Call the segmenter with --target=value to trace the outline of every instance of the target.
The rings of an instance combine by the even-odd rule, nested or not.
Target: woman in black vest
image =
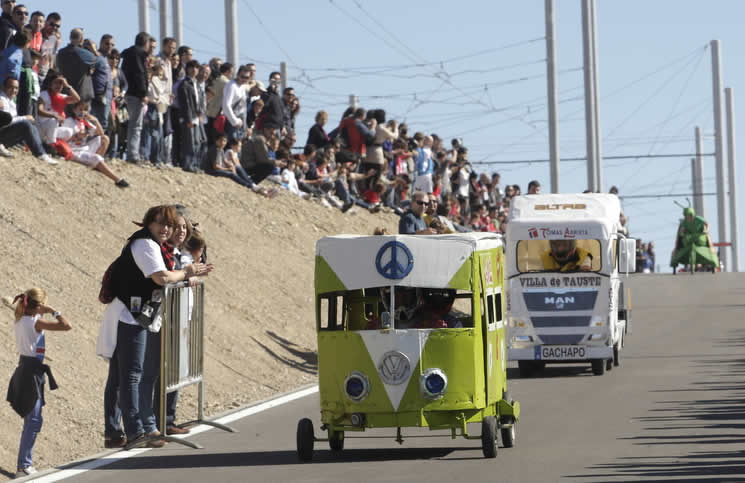
[[[149,447],[161,447],[165,441],[151,439],[160,435],[157,431],[146,434],[139,409],[139,385],[142,376],[148,328],[158,310],[161,301],[162,285],[179,282],[194,276],[204,276],[212,270],[212,266],[199,263],[190,265],[181,270],[174,270],[173,249],[167,243],[173,232],[177,214],[172,206],[161,205],[149,209],[142,222],[143,227],[131,236],[117,263],[115,278],[117,287],[116,297],[107,309],[107,314],[118,314],[116,328],[116,344],[111,358],[105,399],[112,399],[118,385],[119,401],[127,442],[136,444],[137,440],[148,440]],[[109,409],[113,404],[108,403],[106,416],[107,426],[116,419],[115,409]],[[124,438],[120,439],[117,445],[124,446]]]

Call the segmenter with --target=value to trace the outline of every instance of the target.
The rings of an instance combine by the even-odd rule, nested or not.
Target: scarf
[[[160,245],[163,258],[167,269],[172,271],[175,265],[174,248],[169,242],[165,242]]]

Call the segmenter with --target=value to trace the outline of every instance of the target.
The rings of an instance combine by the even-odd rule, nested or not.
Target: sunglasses
[[[61,25],[62,24],[56,23],[51,23],[48,25],[56,30],[60,29]]]
[[[421,206],[426,206],[427,204],[428,203],[420,200],[417,200],[413,202]]]

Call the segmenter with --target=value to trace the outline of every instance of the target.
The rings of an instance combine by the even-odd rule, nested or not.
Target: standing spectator
[[[198,61],[193,60],[186,64],[186,75],[179,85],[177,94],[180,116],[179,123],[181,135],[181,153],[183,157],[183,169],[189,172],[198,173],[202,171],[199,166],[198,153],[203,139],[200,118],[203,113],[200,110],[201,103],[198,88],[196,84],[196,77],[200,65]]]
[[[33,155],[46,162],[51,165],[57,165],[57,161],[50,157],[44,150],[39,132],[33,122],[33,117],[29,115],[22,116],[18,116],[14,100],[18,91],[18,80],[11,78],[6,78],[3,84],[3,90],[0,96],[0,110],[8,115],[11,122],[0,128],[0,143],[4,146],[10,147],[19,144],[23,143],[29,148]],[[6,156],[9,154],[4,148],[0,150],[0,155]]]
[[[221,105],[223,114],[226,118],[224,130],[229,141],[238,139],[241,140],[245,137],[246,131],[246,124],[248,105],[248,94],[243,87],[250,79],[250,75],[246,66],[241,66],[235,79],[228,82],[225,86]]]
[[[65,77],[68,82],[84,100],[88,100],[92,99],[94,95],[90,70],[95,63],[96,59],[95,55],[82,47],[84,36],[83,30],[79,28],[74,28],[70,34],[70,43],[59,51],[57,55],[57,63],[58,71]]]
[[[391,129],[386,124],[386,112],[382,109],[373,110],[373,116],[375,120],[374,133],[371,149],[367,150],[365,160],[361,167],[361,172],[366,172],[371,169],[375,169],[375,179],[385,173],[386,160],[384,154],[383,145],[386,141],[395,140],[399,136],[397,123],[394,119]]]
[[[170,103],[171,93],[168,87],[168,82],[165,76],[166,71],[160,58],[155,58],[150,69],[150,78],[148,90],[148,97],[149,101],[146,114],[143,123],[143,158],[149,159],[152,163],[159,167],[163,167],[163,144],[164,122],[166,119],[166,113]],[[149,129],[149,143],[145,141],[145,129]]]
[[[96,56],[92,78],[93,84],[94,97],[91,102],[91,112],[99,122],[105,131],[108,127],[108,118],[110,113],[113,94],[113,80],[111,74],[111,68],[106,56],[97,50],[95,43],[91,39],[86,39],[83,44],[84,48],[88,50]],[[113,41],[109,39],[108,43],[113,45]]]
[[[28,21],[30,13],[24,4],[17,4],[12,11],[12,15],[11,19],[14,27],[17,33],[23,31]]]
[[[431,194],[433,190],[433,183],[434,163],[432,159],[432,150],[433,138],[430,136],[425,136],[422,141],[422,147],[418,148],[416,163],[416,176],[414,184],[414,190],[420,190],[426,193]]]
[[[656,256],[655,249],[653,240],[647,243],[647,254],[650,266],[650,272],[654,273],[656,266]]]
[[[306,146],[311,145],[315,146],[317,148],[324,148],[331,140],[324,130],[324,126],[328,120],[328,113],[323,110],[317,112],[315,119],[315,124],[309,129],[308,138],[306,142]]]
[[[170,37],[164,37],[161,43],[161,51],[158,56],[163,66],[163,74],[165,79],[166,87],[169,97],[166,109],[162,116],[163,120],[163,138],[161,143],[160,162],[163,165],[171,165],[173,136],[173,119],[172,114],[173,92],[173,69],[178,63],[178,58],[176,53],[177,45],[176,40]]]
[[[24,53],[24,61],[22,62],[21,73],[19,84],[21,87],[17,100],[17,107],[19,115],[30,115],[35,118],[38,117],[38,101],[40,93],[40,82],[37,72],[41,56],[39,50],[27,49]],[[26,53],[28,53],[30,58],[30,65],[27,64]]]
[[[16,478],[22,478],[37,472],[32,465],[32,454],[35,441],[43,423],[42,408],[45,403],[44,392],[45,376],[49,377],[50,389],[55,390],[57,386],[50,369],[44,362],[46,347],[44,331],[67,331],[71,329],[69,321],[59,312],[46,305],[48,296],[42,289],[32,288],[15,297],[15,320],[14,329],[17,349],[20,355],[19,363],[11,379],[8,391],[8,400],[13,408],[24,420],[18,453]],[[41,318],[47,314],[51,314],[55,321]]]
[[[148,80],[146,64],[148,55],[146,50],[150,40],[150,34],[141,31],[136,37],[134,46],[129,47],[121,53],[122,63],[121,69],[127,81],[128,87],[125,98],[128,114],[127,145],[127,162],[136,163],[140,161],[139,153],[144,116],[144,110],[147,100]]]
[[[103,56],[108,58],[108,57],[111,52],[115,47],[115,41],[113,35],[109,34],[103,34],[100,40],[98,47],[98,53]]]
[[[24,50],[28,48],[30,41],[28,34],[21,29],[11,38],[9,46],[2,51],[0,62],[0,79],[4,80],[9,77],[18,80],[20,79],[22,62],[23,62]]]
[[[34,11],[31,15],[28,26],[30,30],[31,40],[30,48],[41,52],[43,40],[42,30],[45,24],[45,17],[43,13],[39,11]]]
[[[425,234],[437,234],[437,230],[428,227],[423,217],[429,199],[427,194],[421,191],[416,191],[413,196],[411,205],[401,218],[399,222],[399,234],[414,234],[418,235]]]
[[[126,137],[127,112],[124,97],[128,86],[124,75],[119,67],[120,59],[120,54],[118,50],[114,48],[110,53],[108,58],[109,66],[111,71],[112,87],[112,96],[110,123],[109,136],[112,141],[110,151],[111,155],[123,158],[122,154],[126,148],[124,141]]]
[[[50,69],[56,69],[56,56],[60,48],[61,40],[61,36],[60,31],[62,24],[60,13],[52,12],[46,17],[45,24],[42,30],[42,34],[43,40],[41,49],[42,59],[39,68],[39,78],[43,81]]]
[[[283,122],[283,126],[286,132],[294,130],[293,125],[293,119],[291,105],[292,100],[295,96],[295,92],[293,87],[286,87],[282,93],[282,103],[281,103]]]
[[[187,46],[183,45],[178,48],[177,53],[179,57],[179,62],[174,69],[173,80],[174,84],[178,80],[179,80],[185,77],[186,73],[186,64],[192,60],[193,60],[193,50]]]
[[[275,71],[270,74],[269,79],[269,85],[265,94],[262,98],[264,102],[264,107],[259,117],[256,122],[256,127],[264,132],[264,136],[268,138],[272,131],[277,131],[281,137],[287,133],[284,127],[284,117],[282,103],[278,93],[281,81],[281,74]]]
[[[366,155],[366,144],[375,139],[375,134],[376,124],[371,129],[366,126],[363,121],[366,115],[366,111],[362,107],[355,110],[352,115],[343,118],[337,130],[344,141],[346,148],[341,152],[343,161],[360,162]],[[374,119],[373,123],[377,123]]]
[[[207,103],[207,108],[206,112],[207,118],[207,143],[213,145],[217,132],[214,126],[215,119],[221,114],[224,97],[225,89],[227,85],[231,80],[234,74],[234,69],[231,63],[226,62],[221,64],[219,68],[220,70],[217,77],[212,81],[210,89],[212,93],[212,96]]]
[[[541,187],[540,183],[536,180],[533,180],[529,182],[528,187],[528,193],[526,193],[530,195],[533,194],[540,194],[541,192]]]
[[[5,49],[9,43],[10,40],[15,34],[17,30],[13,21],[12,13],[16,4],[16,0],[2,0],[1,6],[2,10],[2,14],[0,16],[0,49]]]
[[[115,275],[119,281],[116,285],[116,297],[106,308],[97,342],[97,354],[110,361],[106,390],[104,396],[105,406],[110,412],[106,412],[107,429],[115,430],[116,426],[109,428],[109,423],[115,423],[115,403],[117,391],[127,441],[135,444],[147,441],[149,447],[163,447],[164,441],[152,438],[160,435],[145,433],[140,410],[139,387],[143,372],[148,328],[153,321],[143,309],[149,306],[154,314],[158,312],[159,304],[157,297],[163,285],[183,281],[195,276],[203,276],[211,271],[212,267],[197,262],[180,270],[173,270],[174,262],[166,243],[172,235],[177,216],[174,207],[161,205],[149,209],[143,218],[142,227],[130,236],[117,262]]]

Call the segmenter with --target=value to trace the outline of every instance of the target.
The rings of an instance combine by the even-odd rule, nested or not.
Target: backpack
[[[116,283],[116,271],[120,257],[118,257],[109,265],[102,278],[101,287],[99,292],[98,299],[102,304],[110,304],[116,297],[116,292],[117,288]]]

